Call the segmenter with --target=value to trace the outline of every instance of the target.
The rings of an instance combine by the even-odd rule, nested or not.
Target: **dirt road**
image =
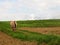
[[[23,41],[22,41],[18,39],[13,38],[2,32],[0,32],[0,45],[37,45],[37,43],[35,42]]]
[[[19,29],[23,30],[27,30],[28,31],[41,33],[46,34],[50,33],[51,34],[60,34],[60,27],[41,27],[35,28],[31,27],[33,28],[29,27],[22,27]]]
[[[26,41],[22,41],[18,39],[13,38],[10,36],[9,36],[6,34],[2,32],[0,32],[0,45],[37,45],[37,42],[31,41],[33,42]],[[44,28],[33,28],[27,27],[23,27],[18,29],[27,30],[32,32],[36,32],[46,34],[50,33],[55,34],[60,34],[60,27],[50,27],[46,28],[48,27]],[[43,45],[44,45],[44,44],[43,43]]]

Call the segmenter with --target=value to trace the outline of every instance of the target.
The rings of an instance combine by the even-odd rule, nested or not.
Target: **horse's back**
[[[12,21],[10,23],[11,27],[16,27],[16,23]]]

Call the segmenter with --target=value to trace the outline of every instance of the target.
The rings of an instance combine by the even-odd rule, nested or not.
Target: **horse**
[[[10,25],[13,31],[16,31],[17,24],[16,21],[10,21]]]

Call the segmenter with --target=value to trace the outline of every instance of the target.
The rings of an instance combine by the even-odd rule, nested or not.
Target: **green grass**
[[[15,38],[26,41],[37,41],[38,43],[38,45],[44,42],[49,45],[60,45],[60,36],[50,35],[46,34],[48,35],[45,34],[43,34],[32,32],[26,31],[22,30],[24,31],[20,30],[18,33],[18,31],[14,32],[12,31],[9,25],[9,22],[0,22],[0,31],[1,31],[13,37],[14,38]],[[17,29],[18,28],[21,27],[46,27],[50,26],[48,27],[53,26],[60,26],[60,20],[37,20],[33,21],[17,21],[18,25]]]
[[[30,20],[26,21],[18,21],[17,24],[18,22],[18,27],[57,27],[58,26],[59,28],[60,24],[60,20],[33,20],[29,21]]]

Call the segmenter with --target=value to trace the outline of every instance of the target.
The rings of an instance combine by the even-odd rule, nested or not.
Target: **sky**
[[[60,19],[60,0],[0,0],[0,21],[11,20],[33,20],[38,19],[36,20],[43,19]]]

